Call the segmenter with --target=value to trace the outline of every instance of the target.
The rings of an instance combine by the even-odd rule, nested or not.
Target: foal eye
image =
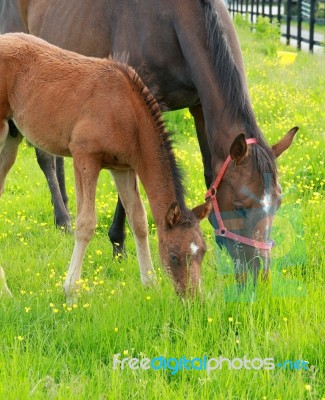
[[[169,257],[171,262],[176,265],[180,265],[180,260],[175,254],[171,253],[170,253]]]

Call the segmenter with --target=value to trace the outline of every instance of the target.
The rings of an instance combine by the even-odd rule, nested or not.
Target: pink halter
[[[219,186],[227,168],[231,159],[230,155],[229,155],[222,166],[217,176],[215,181],[206,194],[205,199],[211,198],[215,214],[219,227],[220,228],[215,230],[215,235],[227,238],[259,249],[266,250],[270,250],[274,246],[274,242],[263,242],[252,239],[247,238],[229,231],[225,226],[223,222],[217,200],[217,190]],[[255,138],[246,139],[246,144],[255,144],[258,142]]]

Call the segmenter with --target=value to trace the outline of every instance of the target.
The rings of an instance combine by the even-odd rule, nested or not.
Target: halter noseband
[[[222,219],[217,199],[217,190],[219,186],[231,159],[230,154],[223,164],[217,176],[215,181],[206,194],[205,199],[211,198],[215,215],[220,229],[215,229],[215,235],[227,238],[244,244],[250,246],[254,247],[258,249],[266,250],[270,250],[274,246],[274,242],[263,242],[252,239],[247,238],[229,231],[225,226]],[[255,138],[251,138],[246,140],[246,144],[255,144],[259,142]]]

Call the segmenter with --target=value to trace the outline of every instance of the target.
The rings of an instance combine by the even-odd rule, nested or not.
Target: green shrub
[[[280,25],[277,23],[271,23],[269,18],[265,17],[258,17],[256,22],[254,25],[256,37],[264,42],[265,46],[264,50],[265,54],[270,55],[275,54],[279,43],[281,34],[280,29]]]

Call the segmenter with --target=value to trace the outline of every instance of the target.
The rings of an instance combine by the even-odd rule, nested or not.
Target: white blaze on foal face
[[[196,255],[198,251],[199,248],[193,241],[190,246],[191,253],[192,255]]]

